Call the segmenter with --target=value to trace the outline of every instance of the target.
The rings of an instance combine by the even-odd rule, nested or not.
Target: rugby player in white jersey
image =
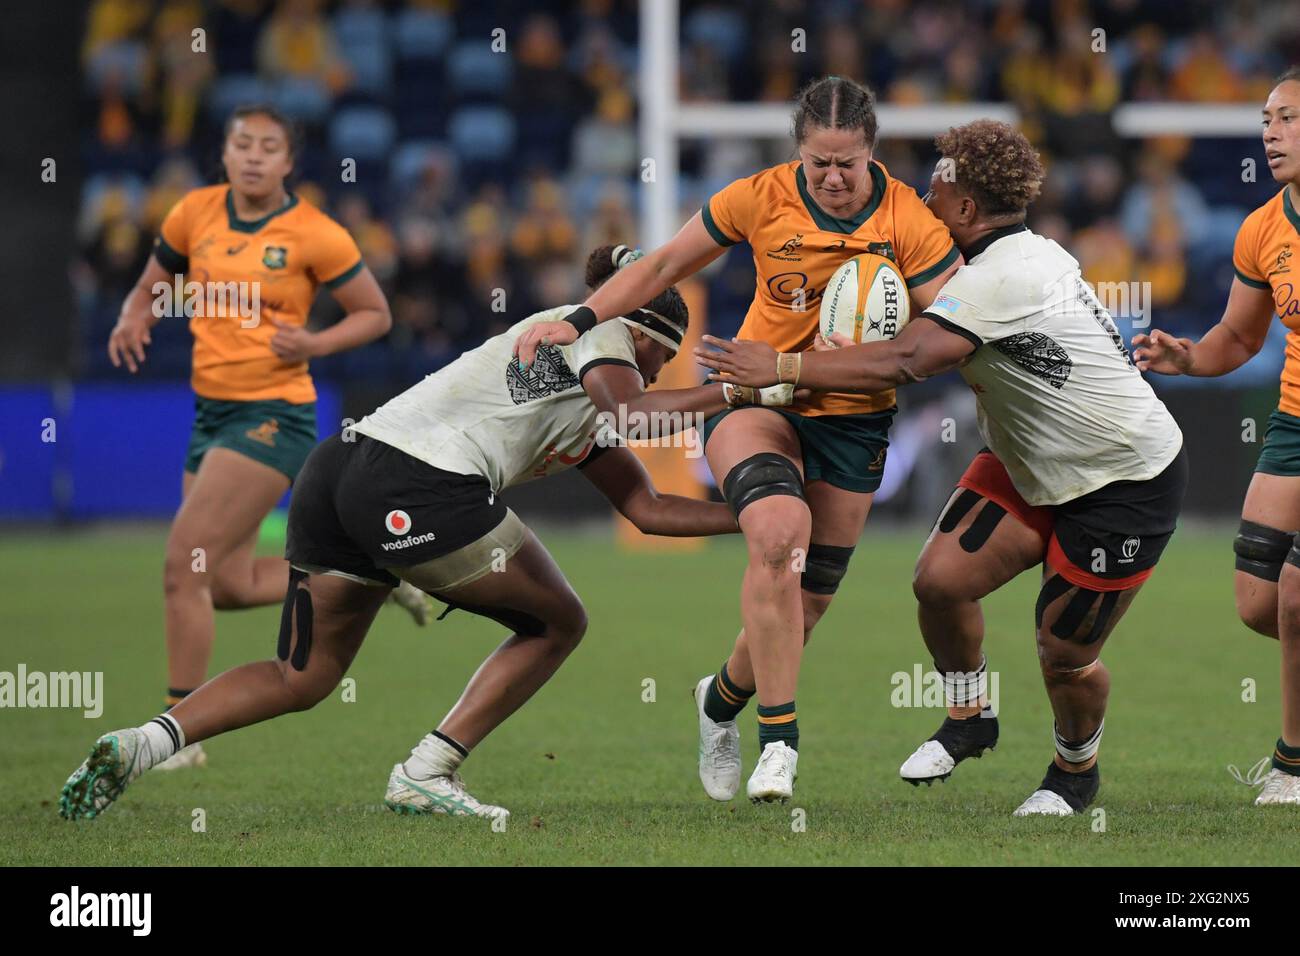
[[[187,744],[317,704],[340,683],[390,590],[404,580],[450,605],[498,621],[513,633],[482,663],[449,713],[391,772],[384,803],[397,812],[502,818],[508,810],[478,801],[466,789],[457,770],[471,749],[543,686],[578,643],[588,626],[583,605],[538,539],[497,496],[505,488],[575,466],[643,533],[674,536],[713,535],[738,531],[728,505],[657,493],[639,461],[611,430],[613,424],[663,412],[665,424],[691,427],[690,412],[711,415],[732,404],[754,401],[789,405],[794,389],[755,391],[713,384],[678,390],[644,391],[680,346],[689,315],[675,287],[616,322],[606,323],[571,345],[543,347],[530,369],[521,369],[513,353],[515,339],[528,325],[557,319],[575,310],[570,304],[530,316],[405,392],[312,452],[295,484],[289,513],[286,552],[292,573],[282,615],[276,660],[245,664],[215,677],[162,715],[141,726],[102,735],[62,789],[59,812],[69,819],[94,817],[109,807],[128,784]],[[594,288],[639,254],[625,246],[594,250],[587,264],[587,284]]]
[[[959,244],[966,264],[949,280],[929,308],[889,342],[856,345],[837,336],[836,347],[802,353],[797,383],[815,389],[874,392],[957,370],[977,395],[979,428],[986,444],[959,481],[920,554],[914,581],[922,635],[944,680],[948,715],[940,729],[901,766],[901,777],[914,784],[948,778],[956,764],[995,746],[999,725],[988,704],[980,599],[1035,565],[1044,565],[1035,616],[1039,661],[1055,718],[1055,755],[1042,782],[1014,815],[1071,815],[1093,801],[1101,781],[1097,761],[1110,685],[1100,650],[1158,560],[1176,525],[1188,476],[1182,436],[1176,422],[1137,370],[1112,319],[1082,279],[1078,263],[1056,243],[1027,230],[1023,219],[1044,178],[1039,158],[1024,136],[1006,124],[981,119],[935,138],[941,157],[925,200]],[[719,351],[695,350],[697,359],[715,371],[710,379],[760,386],[776,381],[777,354],[762,342],[727,342],[705,337]]]

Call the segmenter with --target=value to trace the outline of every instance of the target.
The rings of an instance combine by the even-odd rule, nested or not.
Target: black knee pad
[[[432,596],[448,605],[436,620],[441,621],[454,610],[460,609],[472,614],[485,617],[504,626],[513,632],[526,636],[540,636],[546,629],[544,622],[529,614],[511,609],[471,605],[456,602],[442,595],[431,592]]]
[[[297,641],[293,646],[291,663],[295,670],[303,671],[307,664],[312,643],[313,609],[311,593],[308,588],[299,586],[308,574],[291,566],[287,591],[282,609],[281,624],[277,647],[277,656],[281,661],[290,660],[290,651],[295,621],[297,626]]]
[[[851,546],[847,547],[834,546],[812,543],[809,547],[804,571],[801,576],[801,589],[817,594],[834,594],[847,570],[850,559],[855,549]]]
[[[797,467],[783,455],[765,452],[754,455],[742,461],[733,467],[724,479],[722,493],[737,518],[742,510],[755,501],[772,495],[787,495],[806,500],[801,476]]]
[[[1296,533],[1283,531],[1251,521],[1242,520],[1233,547],[1236,557],[1236,569],[1265,580],[1278,582],[1282,565],[1292,551]]]
[[[1058,639],[1088,645],[1096,642],[1103,634],[1118,602],[1120,591],[1101,592],[1079,586],[1051,628],[1051,634]],[[1043,584],[1036,606],[1036,626],[1041,629],[1043,617],[1047,607],[1075,586],[1060,575],[1054,575]],[[1087,634],[1078,634],[1080,626],[1099,598],[1102,602]]]

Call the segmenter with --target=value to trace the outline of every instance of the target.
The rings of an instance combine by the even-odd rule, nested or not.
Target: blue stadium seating
[[[399,195],[405,193],[417,182],[430,158],[437,152],[445,148],[445,144],[439,141],[430,139],[416,139],[403,142],[392,153],[389,169],[393,187]]]
[[[484,38],[459,42],[452,50],[447,62],[447,79],[450,90],[461,100],[497,100],[504,96],[509,88],[513,74],[512,61],[508,54],[493,51],[488,40]]]
[[[452,116],[449,123],[450,140],[458,156],[469,164],[475,161],[497,162],[504,160],[515,145],[516,129],[514,118],[510,112],[499,107],[478,106],[460,108]]]
[[[344,9],[335,16],[333,23],[334,33],[342,54],[353,75],[353,89],[377,96],[386,96],[391,88],[393,76],[393,48],[389,38],[389,24],[386,16],[379,10],[357,9]]]
[[[399,60],[414,59],[437,60],[442,57],[455,32],[454,22],[447,16],[435,11],[416,9],[405,9],[398,13],[394,19],[392,34]]]
[[[254,74],[232,74],[227,76],[217,78],[209,92],[207,102],[209,113],[215,122],[222,123],[236,107],[249,103],[268,102],[272,100],[272,87]]]
[[[336,112],[330,126],[330,147],[336,156],[376,161],[387,157],[396,141],[397,125],[390,113],[379,107],[352,107]]]
[[[330,94],[323,82],[308,78],[288,78],[281,81],[274,90],[273,99],[279,109],[298,121],[309,123],[321,123],[329,113],[331,108]]]
[[[96,92],[102,91],[110,77],[118,90],[135,94],[142,89],[149,59],[147,46],[139,41],[122,41],[106,45],[97,52],[87,65],[86,76],[90,88]]]
[[[746,50],[749,42],[746,21],[741,11],[703,7],[686,16],[683,25],[683,35],[687,42],[704,44],[718,51],[730,63],[735,63]]]

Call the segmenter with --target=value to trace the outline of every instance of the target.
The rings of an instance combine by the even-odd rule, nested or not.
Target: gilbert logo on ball
[[[910,319],[910,304],[903,276],[892,262],[883,256],[867,253],[852,258],[839,267],[830,279],[822,299],[820,314],[820,331],[827,340],[835,333],[842,333],[857,343],[892,340]]]
[[[385,523],[388,531],[395,535],[406,535],[411,529],[411,520],[409,514],[402,510],[393,510],[388,513],[385,519]]]

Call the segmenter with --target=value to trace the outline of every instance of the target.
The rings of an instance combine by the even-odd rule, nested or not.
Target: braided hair
[[[793,135],[797,144],[802,145],[809,131],[809,126],[831,129],[860,129],[868,148],[874,147],[877,131],[874,93],[864,85],[842,77],[830,75],[811,82],[800,92],[793,120]]]

